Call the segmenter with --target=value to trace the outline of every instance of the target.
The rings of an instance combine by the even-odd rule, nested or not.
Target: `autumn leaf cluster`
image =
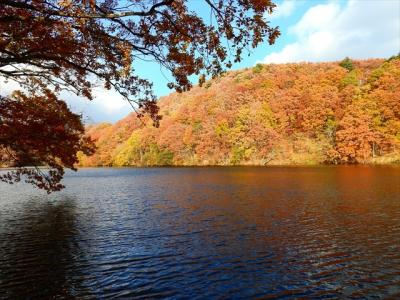
[[[158,127],[161,117],[152,88],[152,82],[139,76],[136,69],[139,61],[154,61],[169,74],[169,87],[179,92],[187,91],[192,87],[191,76],[197,76],[200,85],[209,77],[215,78],[240,59],[247,50],[265,41],[272,44],[279,35],[279,29],[270,25],[265,17],[272,13],[275,5],[269,0],[200,0],[195,2],[184,0],[129,0],[123,1],[101,0],[1,0],[0,5],[0,80],[18,83],[21,88],[12,95],[5,95],[1,90],[0,142],[1,165],[18,168],[2,177],[4,181],[11,183],[18,181],[23,177],[29,182],[49,191],[59,190],[62,186],[60,182],[65,167],[73,169],[73,164],[77,162],[77,150],[89,155],[93,146],[83,136],[83,128],[80,117],[70,112],[66,105],[59,102],[75,95],[92,100],[94,88],[99,86],[114,90],[130,103],[137,117],[149,116],[154,126]],[[205,17],[192,8],[194,4],[200,11],[207,12]],[[47,175],[38,167],[44,167],[49,170]],[[45,110],[35,112],[44,106]]]
[[[81,165],[88,166],[212,165],[318,164],[325,163],[333,164],[378,163],[400,162],[400,58],[394,58],[387,61],[379,60],[349,61],[344,62],[257,65],[253,68],[230,72],[218,79],[207,81],[204,85],[184,94],[171,94],[160,101],[161,112],[164,116],[159,129],[153,128],[149,122],[144,127],[131,115],[115,124],[101,124],[88,128],[88,136],[96,140],[98,151],[93,157],[81,156]]]

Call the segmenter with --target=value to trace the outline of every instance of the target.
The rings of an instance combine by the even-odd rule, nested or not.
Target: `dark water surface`
[[[67,187],[62,193],[48,195],[23,184],[12,186],[0,184],[0,298],[19,299],[29,298],[34,299],[152,298],[192,299],[273,298],[385,298],[400,299],[400,167],[327,167],[305,168],[249,168],[109,169],[84,169],[76,173],[68,173],[65,180]]]

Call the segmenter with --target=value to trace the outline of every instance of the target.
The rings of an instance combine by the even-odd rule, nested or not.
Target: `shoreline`
[[[387,166],[394,167],[400,167],[400,163],[389,163],[383,164],[371,163],[366,164],[285,164],[263,165],[252,165],[248,164],[244,165],[159,165],[137,166],[138,165],[125,166],[76,166],[77,169],[87,169],[92,168],[105,169],[109,169],[113,168],[118,169],[126,169],[133,168],[137,169],[160,168],[172,168],[170,169],[179,168],[283,168],[281,167],[290,168],[299,168],[334,167],[383,167]],[[18,168],[8,167],[0,167],[0,171],[15,170]],[[41,166],[37,168],[44,169],[49,169],[45,166]],[[23,167],[26,168],[35,168],[33,167]]]

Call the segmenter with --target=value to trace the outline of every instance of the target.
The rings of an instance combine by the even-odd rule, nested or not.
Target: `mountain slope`
[[[181,94],[174,93],[159,100],[163,119],[159,128],[154,128],[147,119],[143,125],[133,113],[115,124],[101,124],[89,127],[86,133],[97,141],[98,148],[97,153],[90,157],[81,156],[81,166],[218,165],[312,164],[327,163],[387,163],[400,161],[400,59],[396,58],[386,61],[379,59],[326,63],[308,63],[273,65],[258,65],[250,69],[229,72],[222,77],[205,83],[204,87],[195,87],[189,92]]]

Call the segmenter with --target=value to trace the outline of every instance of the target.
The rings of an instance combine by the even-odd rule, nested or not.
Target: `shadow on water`
[[[0,192],[0,298],[15,299],[68,299],[118,298],[137,299],[171,298],[186,299],[212,299],[224,297],[228,299],[280,298],[291,299],[305,298],[356,299],[385,298],[400,299],[400,168],[388,167],[235,168],[121,169],[87,169],[66,177],[67,190],[51,198],[40,198],[30,189],[4,187]]]
[[[77,274],[74,265],[77,259],[81,256],[79,247],[75,240],[78,233],[75,215],[76,206],[73,199],[68,198],[53,202],[35,198],[24,204],[22,209],[16,211],[14,215],[8,216],[8,220],[1,220],[8,223],[0,225],[0,293],[1,297],[12,299],[31,298],[74,298],[74,291],[78,288],[73,279]]]

